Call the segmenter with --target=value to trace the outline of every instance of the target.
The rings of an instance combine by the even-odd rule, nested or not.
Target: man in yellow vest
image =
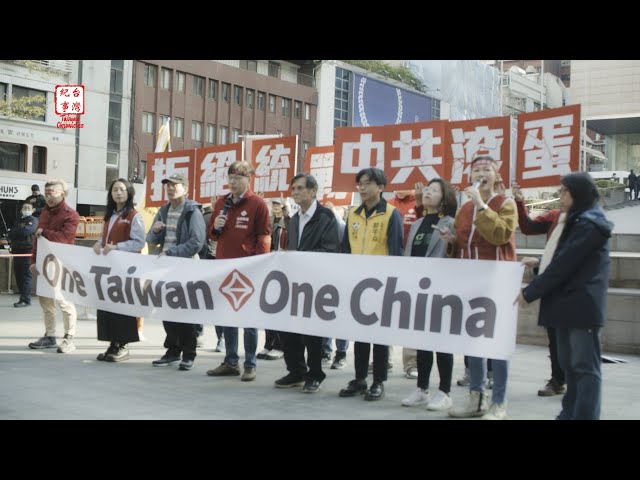
[[[346,224],[346,231],[342,241],[342,252],[354,254],[403,256],[403,228],[401,215],[395,207],[386,202],[382,195],[387,180],[384,172],[377,168],[366,168],[356,174],[356,183],[362,202],[359,207],[350,210]],[[354,350],[356,378],[349,382],[348,386],[339,393],[339,397],[351,397],[365,393],[365,400],[372,401],[384,398],[384,389],[383,382],[387,380],[387,369],[389,350],[388,345],[373,345],[373,385],[367,390],[368,366],[371,344],[355,341]]]

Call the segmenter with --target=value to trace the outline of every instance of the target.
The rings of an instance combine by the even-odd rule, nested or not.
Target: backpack
[[[208,240],[205,235],[205,241],[203,246],[199,252],[197,252],[200,259],[212,259],[209,248],[208,244]],[[190,230],[190,220],[194,210],[191,210],[185,214],[185,220],[187,224],[187,229]]]

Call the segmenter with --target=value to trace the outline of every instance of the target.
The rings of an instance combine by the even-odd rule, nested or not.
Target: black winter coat
[[[571,214],[567,219],[565,228],[560,238],[552,260],[544,272],[533,280],[522,292],[528,303],[541,298],[539,325],[558,328],[588,328],[605,325],[606,319],[607,295],[610,262],[609,255],[609,240],[613,226],[606,218],[601,207],[597,206],[577,214]]]

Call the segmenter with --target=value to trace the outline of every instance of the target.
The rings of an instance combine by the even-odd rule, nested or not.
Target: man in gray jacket
[[[188,187],[188,180],[185,174],[175,173],[161,181],[165,186],[169,202],[160,208],[156,216],[152,227],[147,235],[146,242],[157,245],[161,255],[191,258],[201,250],[206,240],[206,229],[199,204],[186,198]],[[167,351],[163,357],[151,363],[158,367],[179,364],[179,370],[191,370],[196,356],[197,334],[198,324],[163,321],[166,337],[164,344]],[[182,353],[182,361],[179,360]]]

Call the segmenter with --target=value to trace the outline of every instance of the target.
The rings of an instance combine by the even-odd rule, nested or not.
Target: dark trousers
[[[30,261],[30,257],[15,257],[13,258],[16,283],[20,291],[20,301],[31,304],[32,276],[30,269],[29,271]]]
[[[270,330],[265,330],[265,340],[264,349],[269,350],[283,350],[283,343],[282,338],[283,332],[276,331]]]
[[[443,392],[448,394],[451,389],[451,383],[453,367],[453,354],[437,352],[437,364],[440,380],[439,389]],[[418,373],[417,386],[425,390],[429,388],[429,381],[433,363],[433,351],[417,350],[417,361]]]
[[[216,324],[215,328],[216,334],[218,339],[222,338],[224,334],[224,331],[222,326],[217,326]]]
[[[194,360],[196,356],[197,334],[198,324],[171,322],[167,321],[163,321],[163,325],[166,333],[164,347],[168,349],[167,353],[173,356],[179,356],[182,352],[182,360]]]
[[[596,420],[600,419],[602,381],[601,371],[600,326],[589,329],[567,328],[556,328],[559,360],[566,377],[567,390],[562,400],[562,410],[557,418],[561,420]]]
[[[283,345],[285,362],[288,370],[291,374],[297,377],[304,378],[305,381],[314,380],[321,382],[326,378],[326,374],[322,371],[322,338],[320,337],[287,332],[279,332]],[[307,353],[307,358],[306,363],[304,353],[306,347]]]
[[[389,354],[389,347],[385,345],[379,345],[373,344],[373,383],[381,383],[387,380],[387,370]],[[366,380],[368,375],[368,368],[371,346],[369,343],[355,342],[354,347],[355,367],[356,379],[361,380]]]
[[[547,332],[549,343],[549,349],[551,364],[551,376],[557,383],[561,384],[565,384],[565,376],[560,364],[558,357],[557,336],[556,329],[551,327],[547,327]]]

